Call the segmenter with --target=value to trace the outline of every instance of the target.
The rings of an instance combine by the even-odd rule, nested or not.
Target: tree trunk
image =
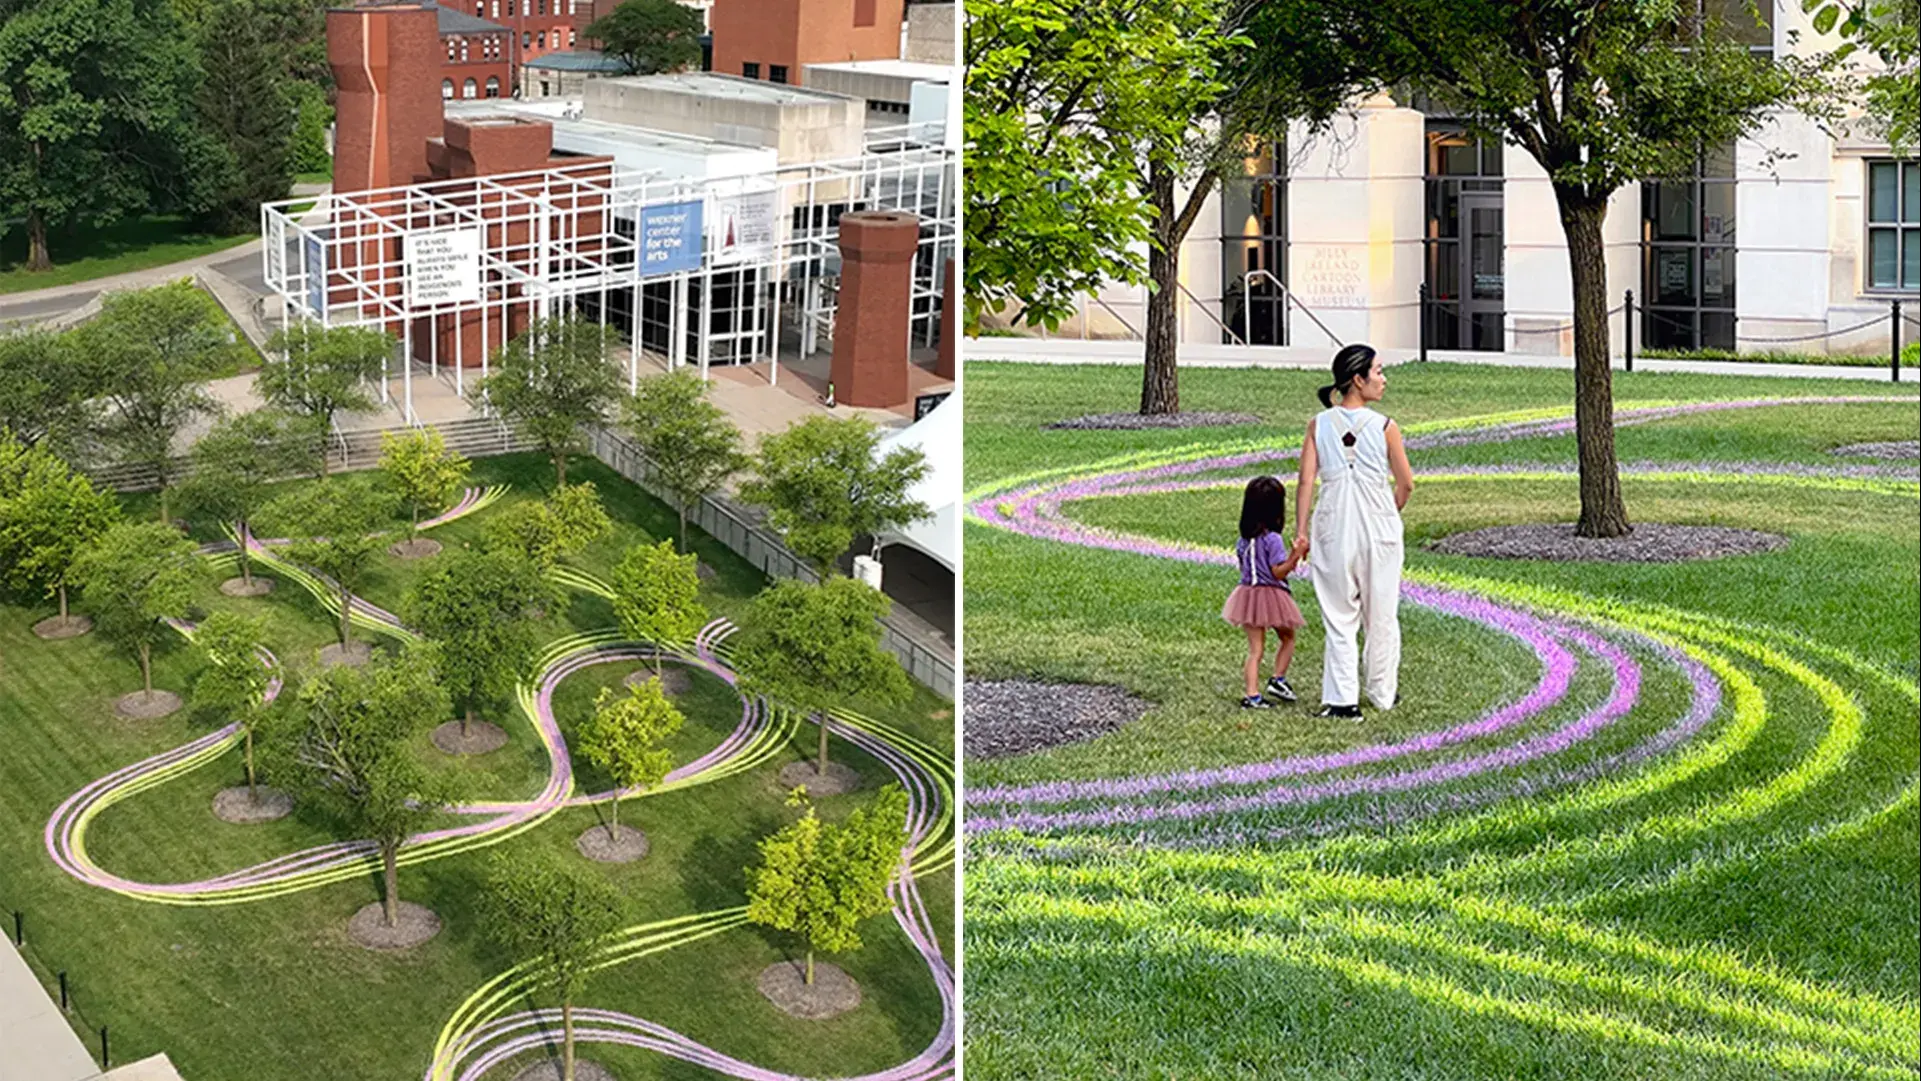
[[[340,641],[344,655],[350,644],[350,607],[351,595],[344,581],[340,586],[341,607],[340,620]]]
[[[239,523],[239,548],[238,555],[243,581],[247,589],[251,590],[253,583],[251,575],[251,566],[249,550],[250,532],[247,521],[243,518]]]
[[[1608,337],[1607,295],[1602,228],[1607,204],[1558,188],[1556,194],[1568,246],[1573,288],[1575,349],[1575,408],[1581,509],[1576,534],[1585,538],[1621,537],[1630,531],[1620,486],[1614,433]]]
[[[679,508],[679,535],[680,551],[684,554],[687,550],[687,508],[686,501],[681,501]]]
[[[161,485],[158,490],[158,505],[159,521],[163,524],[169,524],[170,518],[167,497],[168,490],[163,477]]]
[[[53,268],[47,243],[46,222],[40,211],[32,209],[27,216],[27,227],[29,243],[29,253],[26,269],[31,272],[47,271]]]
[[[815,978],[814,951],[810,946],[806,953],[806,961],[804,981],[807,986],[813,986]]]
[[[152,691],[150,644],[142,643],[140,647],[140,660],[143,676],[143,701],[151,701]]]
[[[554,455],[553,460],[555,465],[557,477],[557,488],[564,488],[566,484],[566,472],[567,466],[565,453]]]
[[[397,843],[381,842],[383,864],[384,886],[384,918],[386,926],[390,928],[397,926],[398,918],[397,874]]]
[[[827,717],[824,713],[816,715],[819,727],[819,737],[817,771],[817,776],[824,778],[827,772],[829,763],[828,752],[828,736]]]
[[[460,733],[463,739],[468,738],[474,713],[473,707],[469,703],[465,708],[462,719]]]
[[[620,803],[619,791],[617,786],[614,796],[610,799],[610,812],[607,830],[610,843],[618,841],[618,810]]]
[[[1156,215],[1156,240],[1149,249],[1149,275],[1152,283],[1148,298],[1144,346],[1144,363],[1140,413],[1144,415],[1173,414],[1179,412],[1177,360],[1178,342],[1175,305],[1180,249],[1179,240],[1169,246],[1164,239],[1175,223],[1175,173],[1168,165],[1149,164],[1149,196]]]
[[[329,459],[330,449],[328,437],[332,427],[331,423],[332,413],[328,412],[320,417],[320,427],[319,436],[321,443],[319,459],[320,471],[320,477],[324,480],[330,476],[330,464]]]
[[[68,592],[65,584],[60,584],[58,588],[59,605],[60,617],[63,623],[69,619]]]
[[[251,727],[244,727],[244,747],[245,765],[250,798],[250,803],[258,803],[256,776],[254,757],[253,732]]]
[[[575,1073],[575,1040],[573,1016],[573,1007],[571,999],[565,999],[562,1004],[563,1020],[563,1046],[562,1081],[574,1081]]]
[[[409,533],[409,542],[416,540],[419,526],[419,503],[416,501],[411,504],[411,517]]]

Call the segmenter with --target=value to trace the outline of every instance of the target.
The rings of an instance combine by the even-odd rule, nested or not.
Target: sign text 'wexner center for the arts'
[[[639,212],[638,230],[640,251],[635,264],[639,277],[698,271],[703,262],[703,203],[697,200],[642,207]]]

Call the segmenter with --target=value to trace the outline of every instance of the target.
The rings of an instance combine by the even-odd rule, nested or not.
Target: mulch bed
[[[577,837],[576,848],[585,858],[602,863],[628,863],[644,858],[650,850],[650,844],[644,832],[626,825],[619,825],[611,839],[605,825],[594,825]]]
[[[1874,442],[1851,444],[1832,448],[1829,453],[1837,456],[1899,461],[1921,459],[1921,440]]]
[[[965,683],[962,727],[964,752],[969,758],[1002,758],[1096,738],[1141,718],[1152,704],[1114,686],[1042,683],[1021,680],[991,681],[969,680]]]
[[[344,664],[352,667],[357,667],[367,664],[372,658],[372,645],[365,642],[355,642],[344,648],[337,643],[328,645],[319,649],[319,662],[324,667],[331,667]]]
[[[180,710],[184,704],[182,698],[173,692],[156,689],[149,695],[143,691],[132,692],[116,699],[115,711],[120,717],[139,720],[152,720],[168,716]]]
[[[561,1061],[557,1057],[542,1059],[524,1068],[513,1075],[512,1081],[561,1081],[563,1074]],[[615,1075],[598,1063],[576,1057],[574,1074],[575,1081],[617,1081]]]
[[[487,721],[476,720],[470,725],[466,734],[462,734],[460,721],[445,722],[433,730],[431,740],[437,749],[449,755],[466,756],[485,754],[499,749],[507,743],[508,737],[504,729]]]
[[[212,805],[213,814],[222,821],[242,825],[274,821],[288,816],[293,811],[293,799],[288,793],[266,786],[258,786],[257,800],[251,797],[248,789],[245,785],[222,789],[214,798]]]
[[[860,788],[860,776],[852,767],[830,760],[825,776],[817,772],[814,760],[791,762],[780,770],[778,781],[782,791],[787,792],[804,785],[812,798],[845,794]]]
[[[230,578],[222,582],[219,587],[221,593],[230,597],[258,597],[267,595],[273,592],[275,585],[274,579],[256,576],[250,586],[243,577]]]
[[[443,548],[441,543],[433,539],[421,537],[412,540],[395,543],[389,547],[389,553],[403,560],[424,558],[438,554]]]
[[[32,633],[44,640],[62,640],[80,636],[92,631],[93,623],[89,617],[78,615],[70,615],[65,617],[56,616],[36,622],[32,628]]]
[[[1044,426],[1045,430],[1120,430],[1175,429],[1263,424],[1263,418],[1252,414],[1232,412],[1211,412],[1201,411],[1156,415],[1143,415],[1136,413],[1120,413],[1088,415],[1053,422]]]
[[[1572,523],[1497,526],[1455,534],[1429,544],[1429,549],[1441,554],[1557,562],[1673,563],[1766,553],[1786,547],[1790,539],[1777,534],[1726,527],[1640,523],[1627,536],[1602,540],[1577,537]]]
[[[389,927],[385,924],[383,905],[377,901],[360,908],[349,921],[348,932],[355,943],[370,950],[403,950],[413,948],[435,937],[442,928],[441,920],[432,910],[420,905],[403,901],[398,906],[397,926]]]
[[[660,675],[663,691],[670,696],[678,696],[686,693],[692,686],[692,676],[684,667],[664,664]],[[625,686],[632,687],[644,684],[655,675],[654,670],[650,667],[632,672],[623,681]]]
[[[805,961],[780,962],[763,970],[757,980],[758,991],[779,1009],[790,1016],[806,1020],[826,1020],[858,1007],[862,999],[860,985],[837,966],[817,959],[814,966],[815,982],[811,985],[805,984]]]

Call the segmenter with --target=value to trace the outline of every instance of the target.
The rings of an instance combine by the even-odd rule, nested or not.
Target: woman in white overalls
[[[1389,710],[1396,704],[1400,643],[1398,603],[1404,555],[1401,512],[1411,493],[1414,481],[1398,426],[1369,406],[1385,395],[1384,371],[1372,348],[1356,344],[1341,349],[1332,362],[1334,383],[1318,391],[1325,410],[1310,421],[1303,446],[1297,492],[1297,538],[1309,538],[1311,578],[1325,627],[1321,716],[1361,719],[1359,669],[1364,658],[1366,693],[1376,707]],[[1365,636],[1365,658],[1357,650],[1357,633]],[[1315,480],[1322,481],[1317,499]]]

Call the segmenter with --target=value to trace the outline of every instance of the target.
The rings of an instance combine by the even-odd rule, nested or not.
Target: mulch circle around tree
[[[1197,411],[1170,414],[1144,415],[1136,413],[1119,413],[1088,415],[1061,420],[1044,425],[1045,430],[1120,430],[1175,429],[1252,425],[1266,423],[1260,416],[1246,413]]]
[[[424,558],[438,554],[443,548],[441,543],[430,538],[418,537],[412,540],[395,543],[388,548],[391,554],[403,560],[410,560]]]
[[[94,626],[91,618],[81,615],[70,615],[65,617],[55,616],[39,621],[32,626],[32,633],[44,640],[59,640],[77,637],[90,632]]]
[[[644,831],[625,825],[617,826],[611,839],[605,825],[594,825],[577,837],[576,848],[585,857],[596,862],[609,863],[626,863],[644,858],[650,850],[650,843]]]
[[[558,1058],[542,1058],[513,1075],[512,1081],[560,1081],[563,1075],[562,1064]],[[576,1057],[574,1074],[575,1081],[617,1081],[615,1075],[606,1068],[595,1062]]]
[[[1502,559],[1519,559],[1557,562],[1674,563],[1767,553],[1788,546],[1789,538],[1777,534],[1728,527],[1640,523],[1625,537],[1598,539],[1577,537],[1572,522],[1498,526],[1454,534],[1428,545],[1430,550],[1443,554]]]
[[[436,913],[424,906],[405,901],[399,902],[396,927],[388,927],[384,920],[384,905],[377,901],[360,908],[349,921],[348,932],[355,943],[370,950],[395,951],[413,948],[435,937],[442,928],[442,922]]]
[[[269,578],[255,576],[250,586],[243,577],[230,578],[222,582],[219,587],[221,593],[230,597],[260,597],[272,593],[275,587],[275,581]]]
[[[827,1020],[860,1006],[862,998],[859,984],[837,966],[827,962],[816,960],[814,984],[805,984],[805,961],[780,962],[765,969],[758,976],[757,985],[759,992],[784,1013],[803,1020]]]
[[[432,731],[431,740],[436,748],[446,754],[457,756],[469,756],[486,754],[499,749],[507,743],[508,737],[504,729],[490,722],[475,719],[468,727],[468,731],[463,735],[460,720],[445,722]]]
[[[323,668],[328,668],[343,664],[352,667],[364,666],[372,659],[372,647],[370,643],[362,642],[355,642],[344,648],[336,642],[319,649],[319,661]]]
[[[1037,682],[1021,680],[989,681],[968,680],[965,685],[962,728],[965,754],[971,758],[1003,758],[1096,738],[1142,718],[1152,704],[1115,686]]]
[[[179,695],[169,691],[156,689],[149,694],[144,691],[136,691],[119,697],[115,704],[115,711],[120,717],[138,720],[151,720],[165,717],[181,709],[184,703]]]
[[[674,665],[664,665],[660,674],[663,691],[670,696],[684,695],[692,686],[692,675],[684,668]],[[633,671],[622,681],[625,686],[632,687],[644,684],[655,675],[654,670],[650,667]]]
[[[245,785],[223,789],[214,797],[212,808],[214,815],[222,821],[242,825],[262,823],[287,817],[293,810],[293,799],[288,793],[268,786],[258,786],[256,799]]]
[[[1921,459],[1921,440],[1874,442],[1852,444],[1831,448],[1830,454],[1843,457],[1854,457],[1896,461]]]
[[[860,777],[857,771],[842,763],[830,761],[824,776],[817,771],[814,760],[791,762],[782,768],[779,774],[779,783],[783,793],[804,785],[811,797],[839,795],[854,791],[860,787]]]

